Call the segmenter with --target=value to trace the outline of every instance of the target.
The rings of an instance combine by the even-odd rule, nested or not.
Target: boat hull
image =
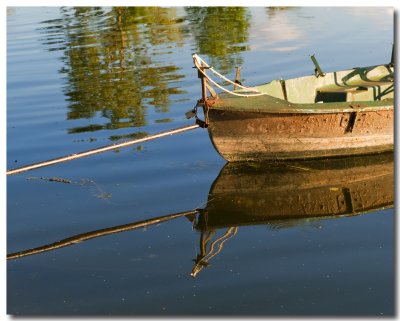
[[[372,154],[393,150],[393,108],[343,111],[343,112],[290,112],[283,113],[274,112],[241,111],[213,108],[208,111],[209,123],[208,129],[211,140],[215,148],[223,158],[229,161],[259,161],[279,159],[307,159]]]

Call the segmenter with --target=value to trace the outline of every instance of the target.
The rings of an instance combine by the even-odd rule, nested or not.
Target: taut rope
[[[180,133],[194,129],[199,127],[198,123],[194,125],[192,125],[171,130],[162,132],[144,137],[139,139],[131,140],[127,141],[90,150],[61,157],[24,166],[17,168],[11,169],[6,172],[7,175],[12,175],[24,172],[38,168],[47,166],[84,157],[99,153],[124,147],[143,142],[163,137]]]

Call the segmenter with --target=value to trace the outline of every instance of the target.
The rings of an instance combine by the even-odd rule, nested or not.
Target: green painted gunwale
[[[284,100],[267,95],[252,97],[238,97],[223,93],[218,96],[214,103],[210,107],[210,109],[214,109],[230,111],[245,112],[272,113],[332,113],[343,112],[387,110],[394,109],[394,99],[390,98],[380,101],[363,101],[341,102],[318,103],[308,104],[297,104],[288,102]]]

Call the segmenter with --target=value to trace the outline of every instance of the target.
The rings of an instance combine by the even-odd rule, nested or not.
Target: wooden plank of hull
[[[237,165],[229,162],[222,170],[209,192],[209,201],[206,208],[207,217],[198,227],[199,229],[264,223],[277,220],[300,219],[358,214],[393,206],[394,194],[393,159],[393,153],[382,153],[384,154],[324,160],[282,162],[275,165],[266,163]]]
[[[355,110],[350,112],[320,113],[276,113],[223,110],[211,108],[208,115],[210,120],[209,129],[209,134],[212,142],[217,151],[228,161],[259,161],[275,159],[302,159],[328,157],[333,157],[384,152],[393,149],[393,109]]]

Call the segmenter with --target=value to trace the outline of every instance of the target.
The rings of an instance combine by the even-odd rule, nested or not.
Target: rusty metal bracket
[[[240,78],[241,67],[239,66],[237,66],[236,69],[235,79],[234,83],[237,84],[242,85],[242,81],[241,83]],[[234,90],[237,90],[239,87],[235,85],[234,86]]]
[[[389,64],[391,67],[394,67],[395,49],[394,43],[393,42],[392,49],[391,60]]]
[[[322,77],[326,76],[325,75],[325,74],[322,70],[317,61],[315,57],[315,54],[314,54],[310,56],[311,59],[314,64],[315,68],[314,70],[315,74],[315,75],[317,78],[321,76]]]
[[[357,112],[351,112],[348,118],[348,122],[346,127],[345,129],[345,133],[351,133],[353,131],[357,116]]]
[[[208,126],[208,124],[204,121],[196,117],[196,124],[200,125],[198,126],[202,128],[207,128]]]
[[[203,99],[199,99],[197,102],[196,106],[191,110],[185,113],[187,119],[194,117],[196,118],[195,123],[199,125],[199,127],[206,128],[207,128],[209,123],[208,114],[209,105],[214,103],[208,99],[204,101]],[[202,107],[203,109],[204,116],[204,120],[203,120],[198,117],[198,107]]]
[[[206,81],[206,87],[210,93],[213,98],[216,98],[217,96],[217,94],[211,86],[207,80]]]
[[[285,80],[281,79],[280,82],[282,88],[282,92],[283,94],[284,100],[288,101],[287,94],[287,92]]]

